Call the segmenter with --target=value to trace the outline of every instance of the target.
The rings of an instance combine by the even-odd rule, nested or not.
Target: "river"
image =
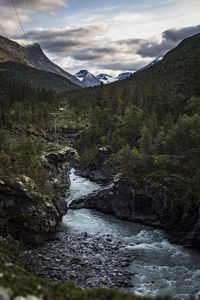
[[[135,258],[129,267],[130,271],[134,273],[132,280],[134,287],[130,291],[138,295],[149,295],[153,296],[160,295],[171,295],[181,299],[186,299],[190,294],[200,300],[200,256],[197,252],[168,242],[166,233],[164,231],[155,229],[139,224],[119,220],[116,217],[100,213],[93,210],[82,209],[80,210],[69,210],[63,219],[63,227],[67,226],[68,231],[72,231],[87,232],[96,236],[101,235],[109,234],[115,238],[119,239],[126,243],[126,247],[134,253]],[[79,176],[76,176],[73,168],[70,176],[71,180],[70,195],[67,199],[68,203],[84,195],[88,194],[97,189],[101,189],[101,186]]]

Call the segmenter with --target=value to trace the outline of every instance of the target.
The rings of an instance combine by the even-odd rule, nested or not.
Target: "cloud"
[[[154,37],[147,39],[140,39],[136,38],[113,41],[109,38],[105,38],[104,34],[108,32],[109,26],[107,23],[101,22],[94,25],[76,28],[68,28],[60,29],[54,28],[46,30],[41,28],[28,32],[29,39],[39,42],[44,50],[56,57],[69,57],[74,63],[79,61],[83,65],[92,65],[101,70],[123,71],[134,71],[144,66],[157,57],[164,54],[174,47],[184,38],[194,34],[200,31],[200,25],[183,28],[174,28],[164,31],[161,35],[161,40]]]
[[[96,65],[98,66],[98,68],[107,70],[122,71],[133,71],[137,70],[141,68],[146,64],[149,62],[143,60],[139,60],[134,62],[127,61],[129,62],[116,62],[100,64]]]
[[[103,22],[100,22],[95,25],[94,25],[72,29],[68,27],[69,28],[59,29],[53,28],[48,30],[38,29],[28,32],[29,37],[40,41],[44,40],[48,40],[53,42],[54,38],[56,41],[65,39],[65,41],[78,39],[79,40],[84,38],[88,39],[96,37],[96,36],[104,34],[108,30],[109,26],[109,25]]]
[[[163,32],[163,39],[168,40],[172,40],[170,41],[175,42],[180,41],[187,37],[200,33],[200,25],[196,25],[198,26],[193,26],[182,28],[176,28],[167,30]]]
[[[143,57],[158,57],[158,56],[166,54],[169,50],[173,48],[184,39],[195,34],[200,33],[200,25],[195,25],[197,26],[193,26],[181,28],[174,28],[167,30],[162,33],[162,38],[161,42],[148,40],[140,41],[140,46],[138,50],[137,49],[137,54],[141,55]]]
[[[17,8],[21,9],[37,11],[45,11],[52,10],[56,9],[60,7],[67,7],[68,5],[66,1],[64,0],[14,0],[14,3]],[[12,6],[12,3],[8,1],[9,2],[6,2],[5,6]]]
[[[67,1],[65,0],[13,0],[13,1],[15,5],[21,21],[23,24],[28,23],[34,23],[34,18],[33,20],[32,14],[39,11],[46,12],[47,12],[52,16],[56,16],[56,13],[52,10],[60,8],[61,7],[68,7]],[[10,0],[8,1],[0,0],[1,9],[0,10],[0,14],[1,24],[4,29],[10,37],[14,38],[18,37],[17,38],[21,39],[22,37],[22,32],[12,3]]]
[[[73,55],[78,57],[76,59],[84,60],[83,55],[83,51],[85,51],[85,55],[89,58],[93,55],[93,58],[98,58],[99,54],[93,54],[97,50],[98,53],[99,41],[95,39],[108,31],[109,25],[100,21],[99,23],[90,26],[82,27],[74,29],[69,28],[59,29],[55,29],[55,28],[47,30],[39,29],[31,31],[27,33],[29,39],[39,42],[45,50],[51,53],[58,55],[73,56]]]

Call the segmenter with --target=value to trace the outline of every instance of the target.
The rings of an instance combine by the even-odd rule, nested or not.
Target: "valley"
[[[180,299],[199,299],[200,239],[200,191],[199,187],[200,171],[200,33],[186,39],[156,62],[123,80],[84,88],[82,83],[72,75],[65,74],[48,60],[37,43],[31,49],[8,42],[3,37],[4,53],[1,49],[0,78],[0,232],[0,260],[0,293],[7,295],[2,299],[13,299],[17,296],[34,296],[38,299],[147,299],[168,300],[173,298]],[[85,69],[79,76],[83,81],[88,74]]]

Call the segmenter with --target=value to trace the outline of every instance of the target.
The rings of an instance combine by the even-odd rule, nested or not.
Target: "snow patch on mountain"
[[[114,77],[110,75],[106,74],[100,74],[95,77],[102,82],[104,84],[109,84],[113,82],[117,81],[117,78]]]

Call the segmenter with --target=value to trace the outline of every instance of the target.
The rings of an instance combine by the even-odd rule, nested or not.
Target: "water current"
[[[67,226],[68,230],[83,232],[87,232],[94,235],[103,235],[108,234],[126,243],[126,247],[134,253],[136,257],[128,268],[134,273],[132,278],[134,287],[130,291],[138,295],[149,295],[153,296],[160,295],[171,295],[181,299],[186,299],[190,294],[200,300],[200,254],[193,250],[187,249],[181,246],[169,243],[167,239],[167,234],[163,231],[139,224],[124,221],[120,220],[113,216],[103,214],[94,210],[83,209],[75,210],[69,209],[63,220],[63,227]],[[67,199],[68,203],[84,195],[86,195],[97,189],[101,189],[101,186],[86,179],[76,175],[72,168],[70,177],[71,179],[70,195]]]

